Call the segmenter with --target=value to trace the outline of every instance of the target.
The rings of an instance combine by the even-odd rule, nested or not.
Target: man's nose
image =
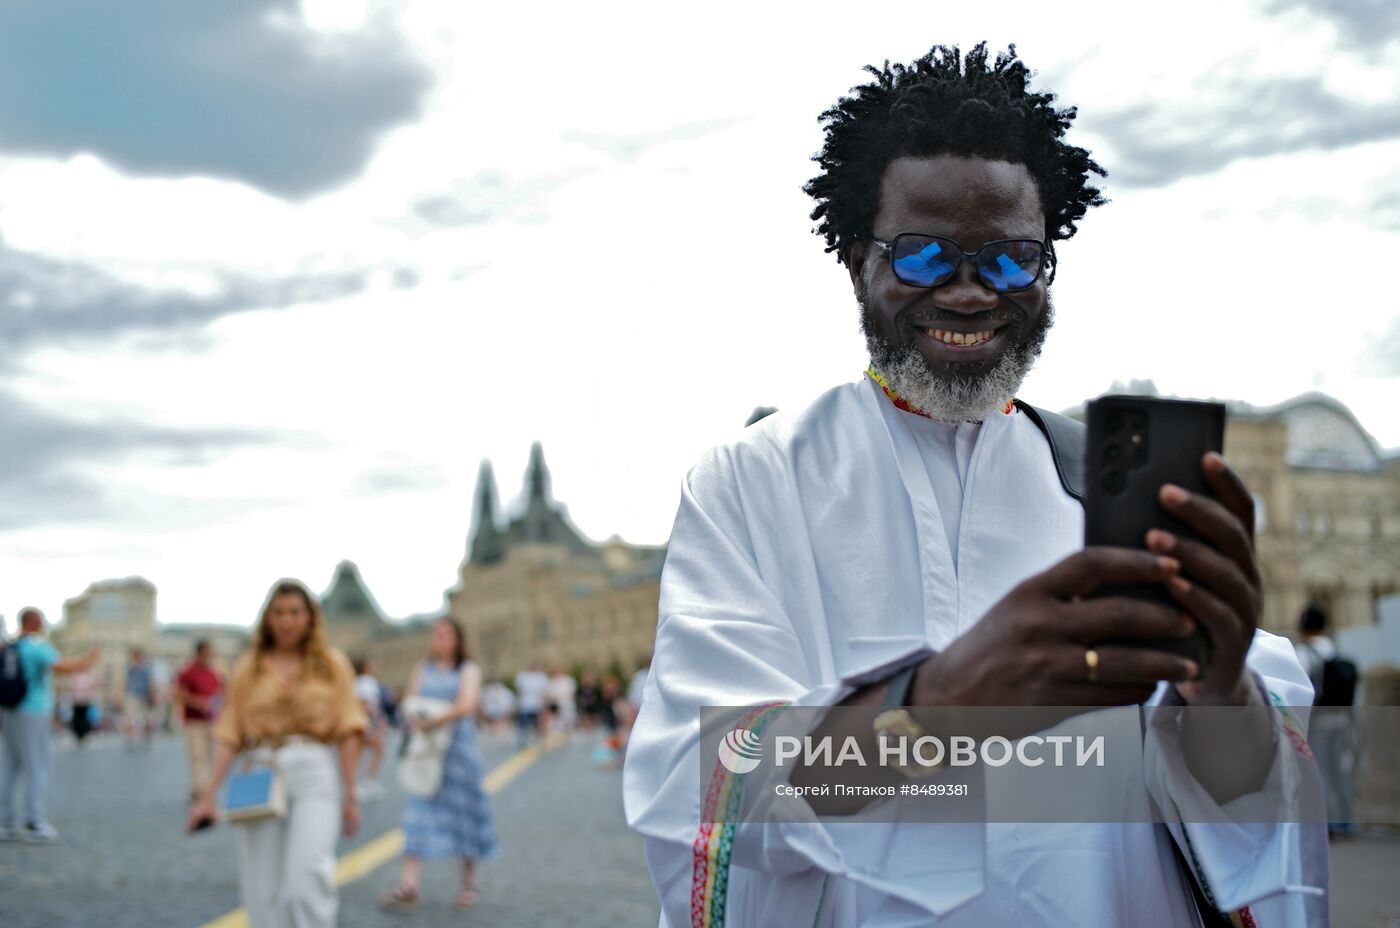
[[[946,283],[933,289],[931,297],[937,309],[970,315],[995,309],[998,304],[998,294],[982,283],[972,260],[964,259],[960,264],[952,279]]]

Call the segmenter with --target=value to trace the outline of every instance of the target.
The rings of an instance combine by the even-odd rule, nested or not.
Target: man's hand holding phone
[[[1160,529],[1149,530],[1144,541],[1150,551],[1176,559],[1181,564],[1181,576],[1173,577],[1166,585],[1180,606],[1207,630],[1212,642],[1212,660],[1201,680],[1173,681],[1186,702],[1193,705],[1243,705],[1251,701],[1253,688],[1245,671],[1245,659],[1256,630],[1262,606],[1261,577],[1254,551],[1254,504],[1245,483],[1217,452],[1208,452],[1202,460],[1202,473],[1215,498],[1190,492],[1169,483],[1160,489],[1159,502],[1172,516],[1191,527],[1203,540],[1186,539]]]
[[[1173,683],[1188,704],[1239,705],[1257,701],[1244,665],[1261,609],[1260,575],[1253,550],[1253,501],[1243,481],[1221,458],[1226,409],[1220,404],[1121,396],[1096,400],[1088,409],[1085,549],[1016,587],[964,635],[922,667],[911,695],[920,703],[950,705],[1124,705],[1146,701],[1160,680]]]
[[[927,659],[917,675],[911,695],[914,705],[945,706],[1105,706],[1138,704],[1150,697],[1160,679],[1182,684],[1199,674],[1197,663],[1179,653],[1131,645],[1132,640],[1185,638],[1194,632],[1196,623],[1179,608],[1124,596],[1089,597],[1105,584],[1168,584],[1179,577],[1182,565],[1176,558],[1128,548],[1101,547],[1083,549],[1017,586],[990,609],[980,621],[941,652]]]
[[[1183,574],[1167,583],[1174,598],[1208,631],[1212,644],[1212,661],[1201,679],[1173,682],[1187,705],[1248,707],[1239,709],[1188,714],[1183,723],[1182,742],[1187,763],[1206,790],[1222,804],[1262,788],[1273,760],[1271,711],[1246,670],[1246,658],[1255,634],[1262,606],[1261,577],[1254,551],[1254,505],[1245,483],[1217,452],[1204,454],[1201,465],[1211,496],[1190,492],[1169,483],[1160,489],[1159,500],[1168,513],[1199,535],[1196,541],[1159,529],[1149,530],[1145,541],[1149,549],[1180,560]],[[1219,747],[1232,745],[1228,763]]]

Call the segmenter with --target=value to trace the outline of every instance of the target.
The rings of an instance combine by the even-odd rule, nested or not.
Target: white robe
[[[801,413],[772,415],[704,456],[686,478],[662,577],[655,653],[640,712],[627,747],[623,793],[628,823],[642,834],[665,926],[691,925],[692,844],[700,817],[699,708],[706,705],[832,705],[916,655],[946,647],[1016,584],[1082,547],[1083,509],[1059,484],[1048,444],[1033,422],[1020,413],[989,417],[970,446],[949,445],[963,502],[956,532],[946,530],[926,462],[932,446],[916,442],[909,420],[869,377],[829,390]],[[1195,916],[1169,842],[1181,839],[1182,826],[1143,824],[824,824],[813,822],[738,824],[728,878],[727,926],[795,926],[1195,925]],[[1326,924],[1326,833],[1296,825],[1190,825],[1191,845],[1221,908],[1249,906],[1260,927]],[[1171,745],[1173,733],[1155,721],[1146,739],[1140,782],[1128,785],[1165,808],[1173,800],[1212,804]],[[1310,705],[1312,690],[1287,640],[1259,631],[1248,662],[1260,684],[1286,705]],[[1295,776],[1300,760],[1277,730],[1271,784]]]

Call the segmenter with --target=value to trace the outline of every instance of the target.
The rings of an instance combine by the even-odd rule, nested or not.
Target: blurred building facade
[[[576,668],[599,673],[615,668],[628,675],[649,655],[654,638],[664,546],[632,546],[615,537],[601,545],[587,540],[569,520],[565,507],[551,499],[549,474],[540,444],[532,445],[525,481],[523,511],[512,518],[501,519],[492,468],[484,461],[479,472],[467,550],[441,614],[388,622],[353,564],[342,562],[323,601],[329,639],[353,656],[369,656],[382,680],[395,690],[405,685],[413,667],[427,655],[428,627],[442,614],[457,619],[466,633],[469,651],[488,677],[509,678],[535,660],[573,672]]]
[[[216,666],[225,674],[247,643],[249,630],[235,626],[193,624],[161,625],[155,621],[156,586],[144,578],[134,577],[93,582],[82,594],[64,602],[62,623],[51,634],[55,645],[65,656],[76,657],[96,646],[102,652],[95,669],[103,688],[104,698],[109,704],[120,700],[125,687],[125,670],[132,648],[144,650],[155,669],[157,678],[163,684],[191,658],[196,641],[207,640],[213,645]]]
[[[1326,609],[1335,628],[1376,626],[1379,600],[1400,591],[1400,458],[1382,456],[1375,442],[1342,404],[1321,394],[1308,394],[1271,409],[1232,408],[1225,448],[1256,495],[1258,549],[1266,596],[1264,625],[1272,630],[1295,632],[1298,615],[1310,601]]]

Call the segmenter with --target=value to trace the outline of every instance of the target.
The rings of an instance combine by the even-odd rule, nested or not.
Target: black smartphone
[[[1085,545],[1145,548],[1145,534],[1155,527],[1182,537],[1200,540],[1200,536],[1189,526],[1168,514],[1157,497],[1162,485],[1170,482],[1196,494],[1213,495],[1205,482],[1201,467],[1202,457],[1209,451],[1222,452],[1226,414],[1223,404],[1111,394],[1088,403],[1088,424],[1086,456]],[[1210,639],[1204,628],[1198,625],[1193,635],[1184,638],[1124,639],[1111,643],[1159,649],[1182,654],[1195,661],[1203,673],[1210,660]],[[1178,606],[1166,587],[1153,584],[1109,584],[1099,589],[1095,596],[1124,596]]]

